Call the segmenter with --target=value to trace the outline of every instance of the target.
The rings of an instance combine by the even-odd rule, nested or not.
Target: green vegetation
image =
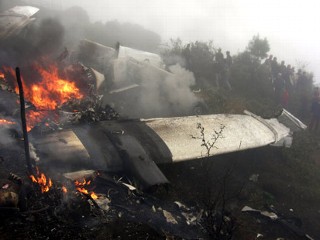
[[[215,59],[218,47],[213,45],[212,41],[206,42],[202,42],[198,41],[185,44],[180,39],[172,40],[168,43],[169,48],[162,52],[163,59],[167,65],[179,64],[183,66],[194,73],[196,80],[196,86],[193,88],[201,88],[202,92],[199,95],[205,99],[212,113],[239,113],[247,109],[265,117],[269,117],[273,116],[283,107],[304,120],[308,121],[310,117],[310,110],[313,87],[313,74],[306,72],[303,81],[301,77],[305,69],[294,70],[291,66],[283,66],[290,70],[290,75],[286,81],[280,62],[276,64],[278,73],[284,86],[277,87],[277,80],[273,75],[271,68],[265,59],[270,49],[267,38],[262,39],[258,35],[253,37],[244,51],[232,56],[232,64],[230,70],[230,83],[232,87],[232,91],[228,91],[223,85],[218,88],[216,81],[216,74],[222,70]],[[282,93],[285,89],[288,92],[289,100],[286,106],[281,102]],[[280,88],[280,97],[277,98],[276,88]],[[223,74],[222,78],[226,77]]]
[[[268,54],[266,54],[270,51],[270,47],[267,39],[266,38],[262,39],[261,40],[259,35],[256,36],[253,36],[252,40],[249,43],[247,49],[251,54],[259,59],[267,58]]]

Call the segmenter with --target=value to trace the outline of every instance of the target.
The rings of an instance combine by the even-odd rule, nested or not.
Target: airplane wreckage
[[[121,115],[127,116],[131,118],[167,116],[178,115],[192,115],[203,114],[207,112],[207,107],[203,100],[196,96],[197,91],[191,91],[190,87],[195,81],[193,74],[178,65],[166,67],[162,59],[158,54],[142,51],[119,45],[115,49],[86,39],[80,41],[78,49],[70,53],[69,62],[80,62],[91,69],[96,78],[97,91],[103,95],[102,103],[110,105]]]
[[[40,163],[60,171],[67,169],[71,171],[79,171],[85,169],[93,169],[105,171],[123,171],[136,180],[140,188],[146,189],[152,186],[167,183],[168,181],[156,164],[165,164],[201,158],[264,146],[271,144],[290,147],[292,137],[292,132],[289,127],[293,130],[303,129],[307,127],[284,109],[282,113],[277,119],[263,119],[249,112],[245,115],[219,114],[181,117],[131,120],[103,121],[95,124],[73,127],[69,129],[42,135],[32,135],[31,141],[37,150],[37,154],[43,159]],[[215,144],[211,149],[206,148],[204,144]]]
[[[270,145],[268,144],[290,147],[293,132],[306,128],[305,125],[284,109],[278,118],[264,119],[249,112],[242,114],[220,114],[141,119],[128,119],[101,121],[95,123],[72,125],[65,129],[47,133],[29,132],[30,140],[41,160],[36,164],[49,171],[65,173],[75,172],[83,170],[116,171],[122,171],[135,180],[138,186],[143,189],[169,182],[157,165],[196,159]],[[143,81],[139,80],[151,76],[162,79],[169,79],[174,81],[174,74],[166,70],[159,55],[120,46],[118,50],[95,43],[84,39],[80,45],[80,51],[72,53],[70,57],[71,61],[83,60],[84,64],[89,67],[92,74],[95,78],[97,91],[103,94],[104,103],[116,102],[123,96],[120,94],[139,88],[143,88]],[[4,13],[0,17],[9,21],[1,21],[1,38],[12,37],[14,32],[19,32],[25,25],[31,21],[31,17],[38,9],[31,7],[16,7]],[[112,81],[106,82],[105,76],[109,77]],[[13,24],[7,16],[16,20]],[[129,99],[131,103],[135,103],[133,99]],[[110,87],[107,92],[105,85]]]

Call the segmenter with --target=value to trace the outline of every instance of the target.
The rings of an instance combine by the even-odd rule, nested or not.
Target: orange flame
[[[93,200],[94,198],[94,200],[98,198],[98,197],[93,191],[90,195]]]
[[[53,110],[63,103],[73,98],[79,99],[83,97],[79,89],[75,85],[75,83],[60,78],[58,73],[58,69],[56,65],[50,65],[47,70],[40,67],[37,63],[34,67],[36,71],[40,74],[41,78],[41,82],[38,84],[32,84],[31,87],[25,90],[26,94],[26,98],[30,101],[39,109]]]
[[[10,125],[15,124],[17,123],[4,119],[0,119],[0,125],[7,125],[5,124],[9,125],[10,123]]]
[[[49,191],[53,184],[51,179],[46,177],[44,173],[40,173],[38,168],[36,168],[36,176],[32,175],[30,175],[30,179],[35,183],[38,183],[41,188],[41,191],[42,193],[47,192]]]
[[[4,73],[0,72],[0,78],[4,78],[5,77]]]
[[[91,195],[89,196],[93,199],[97,199],[98,197],[92,190],[89,194],[89,191],[84,187],[90,185],[91,183],[91,181],[86,181],[84,178],[82,182],[80,182],[76,180],[75,182],[76,190],[87,195]]]
[[[39,110],[55,110],[59,106],[73,98],[80,99],[84,96],[80,91],[80,89],[74,84],[76,83],[69,80],[63,79],[59,76],[58,68],[56,64],[51,64],[45,68],[41,67],[40,63],[35,63],[31,66],[32,70],[37,72],[41,79],[40,82],[35,83],[28,85],[26,84],[32,81],[24,81],[23,75],[21,77],[23,85],[25,98],[30,102]],[[28,132],[38,123],[47,116],[48,113],[43,112],[27,111],[27,118]],[[15,79],[15,71],[10,67],[2,67],[5,73],[3,76],[5,78],[5,74],[9,74]],[[19,90],[14,80],[16,94],[18,94]]]
[[[63,193],[67,193],[68,191],[66,187],[64,186],[63,185],[61,189]]]

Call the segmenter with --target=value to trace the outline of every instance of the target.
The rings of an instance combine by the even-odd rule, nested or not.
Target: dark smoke
[[[51,18],[42,20],[38,23],[34,23],[33,25],[29,26],[20,34],[9,39],[4,40],[0,43],[2,47],[0,50],[0,66],[9,66],[13,67],[20,66],[26,66],[42,57],[51,57],[52,55],[56,55],[58,50],[60,50],[61,46],[63,42],[64,33],[64,29],[60,22],[56,19]]]
[[[36,41],[35,47],[38,48],[40,56],[44,56],[45,54],[49,54],[56,53],[56,52],[61,46],[63,42],[64,30],[63,26],[62,25],[58,20],[54,19],[46,19],[41,22],[36,35],[37,36]]]

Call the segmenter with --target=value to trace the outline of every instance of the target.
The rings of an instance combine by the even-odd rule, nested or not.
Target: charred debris
[[[1,115],[0,119],[1,143],[1,170],[0,209],[2,238],[7,239],[14,237],[27,239],[31,238],[42,239],[52,238],[67,239],[73,238],[82,239],[100,238],[105,239],[143,239],[147,238],[160,239],[173,236],[186,239],[207,238],[201,224],[203,212],[199,207],[190,207],[178,202],[169,202],[156,197],[138,188],[130,174],[118,170],[116,165],[106,171],[92,170],[73,171],[72,166],[76,166],[84,169],[88,166],[93,167],[91,161],[94,157],[89,158],[85,149],[80,149],[77,142],[68,150],[69,144],[75,141],[74,136],[68,136],[69,143],[64,139],[57,139],[62,148],[54,146],[49,150],[57,153],[64,160],[76,151],[74,158],[79,157],[83,161],[77,162],[50,162],[43,164],[48,156],[44,154],[38,154],[33,143],[37,142],[41,145],[44,137],[53,134],[69,129],[75,129],[85,139],[87,132],[79,130],[88,126],[98,124],[103,121],[129,121],[120,118],[119,114],[111,107],[103,103],[103,95],[99,94],[99,74],[93,69],[78,63],[67,64],[60,58],[54,61],[44,60],[52,66],[54,75],[46,75],[53,72],[46,69],[44,62],[21,68],[22,81],[25,88],[25,102],[28,135],[30,140],[30,154],[33,164],[31,169],[26,168],[24,145],[26,138],[22,135],[19,105],[19,100],[15,73],[12,68],[6,67],[2,69],[0,83]],[[49,92],[49,97],[45,96],[47,89],[60,88],[65,89],[58,92]],[[41,103],[37,98],[37,87],[41,93]],[[113,134],[120,134],[124,130],[114,129]],[[30,72],[34,80],[31,84],[28,80]],[[43,82],[44,75],[49,82]],[[62,79],[68,77],[68,82]],[[41,105],[45,100],[47,105]],[[68,148],[62,146],[68,144]],[[126,158],[125,153],[122,157]]]
[[[182,104],[179,98],[172,102],[172,96],[163,91],[158,97],[161,104],[170,106],[170,110],[156,109],[167,116],[178,109],[182,109],[178,116],[206,113],[207,107],[189,88],[194,80],[191,74],[177,67],[167,71],[158,55],[120,46],[117,50],[88,40],[81,40],[79,51],[71,52],[66,49],[54,59],[44,58],[21,67],[22,82],[24,86],[27,135],[23,135],[20,127],[24,121],[19,120],[21,97],[19,101],[15,72],[11,67],[2,66],[0,74],[0,155],[1,159],[0,186],[0,212],[2,224],[0,230],[6,234],[3,238],[70,239],[209,239],[213,237],[217,239],[231,239],[237,224],[236,219],[223,208],[220,212],[216,209],[204,210],[203,206],[188,206],[180,202],[171,202],[165,200],[169,182],[157,165],[188,160],[264,146],[275,143],[282,145],[290,144],[292,133],[288,125],[298,130],[306,128],[301,122],[286,111],[277,119],[265,120],[251,113],[238,116],[214,115],[151,119],[131,119],[123,116],[135,117],[136,115],[149,117],[148,112],[138,110],[149,110],[150,106],[140,105],[141,95],[150,97],[151,88],[143,81],[151,72],[156,79],[165,79],[168,84],[175,76],[187,78],[188,100]],[[32,21],[32,15],[39,10],[31,8],[25,13],[23,8],[17,7],[7,13],[16,21],[0,34],[0,40],[8,40]],[[26,168],[24,145],[27,140],[28,135],[31,143],[28,149],[33,165]],[[233,128],[240,120],[243,124],[244,129],[249,131],[248,135],[233,132]],[[94,51],[102,55],[88,61],[86,57]],[[213,125],[214,129],[213,133],[204,133]],[[238,134],[243,137],[239,143],[233,139],[240,139]],[[208,136],[213,138],[213,143],[207,141]],[[16,229],[9,234],[6,228]],[[181,92],[174,92],[173,95],[179,96]],[[172,85],[164,85],[164,89]],[[121,99],[128,99],[124,103]]]
[[[176,236],[187,239],[202,238],[206,236],[201,230],[202,211],[198,208],[185,206],[180,203],[168,203],[138,189],[127,174],[110,169],[110,171],[87,170],[66,172],[65,169],[77,164],[77,162],[67,163],[56,167],[54,162],[42,165],[45,155],[38,156],[35,152],[33,142],[38,138],[73,127],[79,128],[106,120],[119,120],[119,115],[109,106],[102,107],[100,95],[96,93],[93,73],[87,68],[80,64],[75,67],[80,71],[80,75],[86,79],[87,91],[86,95],[83,99],[70,98],[52,110],[39,110],[36,105],[30,101],[26,103],[27,116],[40,112],[44,117],[35,118],[35,122],[28,122],[28,128],[31,141],[30,150],[33,164],[32,174],[28,171],[25,165],[23,145],[23,137],[21,133],[17,97],[12,80],[2,76],[1,87],[2,105],[7,101],[15,107],[7,110],[5,106],[1,110],[2,115],[1,130],[2,135],[1,148],[1,170],[0,211],[3,218],[3,228],[14,228],[18,229],[9,236],[4,237],[51,238],[71,239],[75,237],[79,239],[89,239],[97,237],[97,232],[104,231],[106,235],[100,237],[111,239],[119,237],[123,239],[143,239],[147,237],[154,239],[161,239],[165,236]],[[69,149],[56,148],[51,150],[56,152],[63,158]],[[60,139],[61,144],[66,144],[65,139]],[[122,225],[122,230],[118,229],[118,224]],[[80,150],[77,155],[83,157]],[[28,234],[22,233],[30,229]],[[60,173],[57,169],[64,169]]]

